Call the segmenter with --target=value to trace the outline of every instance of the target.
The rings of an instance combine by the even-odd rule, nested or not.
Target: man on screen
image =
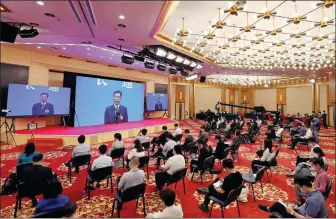
[[[127,108],[124,106],[120,105],[120,104],[122,97],[122,92],[120,91],[114,91],[113,96],[114,104],[106,108],[105,112],[104,121],[105,124],[115,123],[122,122],[128,122],[128,115]]]
[[[32,115],[37,116],[43,116],[54,115],[54,109],[53,104],[47,102],[49,95],[48,93],[41,93],[40,98],[40,102],[33,105],[32,110]]]
[[[158,111],[162,110],[162,103],[160,103],[160,97],[157,98],[157,103],[155,105],[155,110]]]

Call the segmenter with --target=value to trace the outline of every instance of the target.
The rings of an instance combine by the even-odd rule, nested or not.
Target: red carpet
[[[79,174],[73,174],[73,180],[71,184],[65,175],[67,170],[63,163],[69,160],[72,152],[66,152],[59,150],[55,150],[44,153],[45,159],[45,165],[51,167],[54,172],[58,174],[63,186],[65,195],[69,196],[71,200],[77,203],[80,217],[111,217],[111,209],[114,196],[103,181],[101,188],[93,191],[91,200],[87,200],[82,194],[87,174],[86,169],[82,168]],[[279,165],[273,173],[273,176],[268,184],[266,174],[263,179],[264,193],[262,193],[259,185],[255,186],[256,196],[256,202],[253,201],[252,191],[250,191],[247,203],[240,203],[241,218],[247,218],[268,217],[269,215],[259,210],[257,206],[259,204],[271,205],[276,200],[280,199],[291,202],[295,201],[295,194],[293,188],[293,179],[289,179],[284,175],[294,168],[296,155],[294,151],[287,149],[285,145],[288,143],[289,135],[286,131],[284,137],[284,141],[281,148],[278,161]],[[196,188],[206,186],[217,176],[206,175],[204,178],[204,184],[202,185],[199,178],[195,177],[193,182],[186,178],[186,194],[184,194],[182,182],[177,185],[177,203],[181,204],[183,209],[185,218],[205,218],[209,215],[198,209],[198,204],[203,200],[203,196],[196,193]],[[321,146],[327,155],[329,166],[328,174],[331,178],[333,182],[333,189],[331,194],[327,201],[329,212],[329,217],[335,217],[335,137],[320,137]],[[21,151],[17,147],[10,145],[1,145],[1,185],[10,172],[14,171],[18,156]],[[240,147],[240,155],[239,159],[236,163],[237,169],[243,173],[247,173],[250,168],[251,161],[254,157],[256,151],[262,143],[266,127],[262,127],[262,133],[258,136],[256,144],[252,145],[247,144]],[[163,205],[159,199],[155,184],[154,173],[155,175],[156,169],[152,167],[155,161],[151,158],[150,177],[147,181],[146,197],[146,208],[147,212],[155,212],[163,209]],[[13,217],[13,209],[15,201],[15,195],[10,196],[1,196],[1,217]],[[131,202],[124,205],[121,213],[121,217],[131,217],[135,218],[144,217],[142,211],[142,207],[135,208],[135,202]],[[188,120],[180,123],[183,129],[187,128],[191,130],[192,135],[197,136],[202,122],[195,120]],[[18,217],[31,217],[33,213],[34,209],[30,208],[31,202],[25,198],[22,203],[22,209],[18,212]],[[225,217],[238,217],[236,204],[231,204],[225,211]],[[331,129],[324,129],[319,133],[324,136],[335,136],[335,130]],[[117,176],[121,175],[126,170],[121,169],[114,171],[113,176],[114,188]],[[219,208],[216,204],[212,213],[212,217],[222,217]],[[95,159],[98,155],[98,149],[99,145],[92,145],[92,155]],[[134,138],[124,139],[127,148],[131,149]],[[211,139],[211,144],[215,146],[213,135]],[[222,172],[219,176],[220,178],[227,174]],[[138,205],[142,206],[141,200]],[[157,135],[152,133],[151,137]],[[174,189],[174,185],[169,186]]]
[[[175,121],[167,118],[157,118],[155,119],[148,119],[140,121],[134,122],[123,123],[115,124],[111,124],[91,126],[81,127],[68,127],[66,128],[62,126],[46,127],[35,130],[34,133],[36,135],[81,135],[81,134],[85,135],[89,135],[102,133],[114,131],[120,131],[129,129],[153,126],[164,124],[171,123]],[[15,133],[18,134],[31,134],[31,131],[25,130],[20,130]]]

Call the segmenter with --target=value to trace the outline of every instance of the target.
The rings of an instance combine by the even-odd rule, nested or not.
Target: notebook
[[[214,185],[214,187],[219,188],[221,188],[222,184],[222,181],[218,181],[212,185]]]

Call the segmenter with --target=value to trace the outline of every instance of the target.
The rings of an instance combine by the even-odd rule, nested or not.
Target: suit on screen
[[[155,110],[162,110],[162,103],[156,103],[155,106]]]
[[[41,102],[34,104],[32,108],[32,115],[37,116],[43,116],[54,115],[54,109],[53,104],[49,103],[45,103],[44,107]]]
[[[128,122],[128,115],[127,108],[125,106],[119,105],[119,108],[117,112],[116,109],[114,105],[110,105],[112,106],[107,107],[105,111],[104,119],[104,123],[106,124],[115,123],[117,122],[117,116],[118,114],[123,117],[123,118],[118,121],[121,122]]]

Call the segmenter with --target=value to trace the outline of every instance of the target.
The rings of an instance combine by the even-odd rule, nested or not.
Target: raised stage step
[[[32,138],[27,140],[27,143],[32,142],[34,143],[37,150],[50,149],[55,149],[63,146],[63,139],[61,138]]]

